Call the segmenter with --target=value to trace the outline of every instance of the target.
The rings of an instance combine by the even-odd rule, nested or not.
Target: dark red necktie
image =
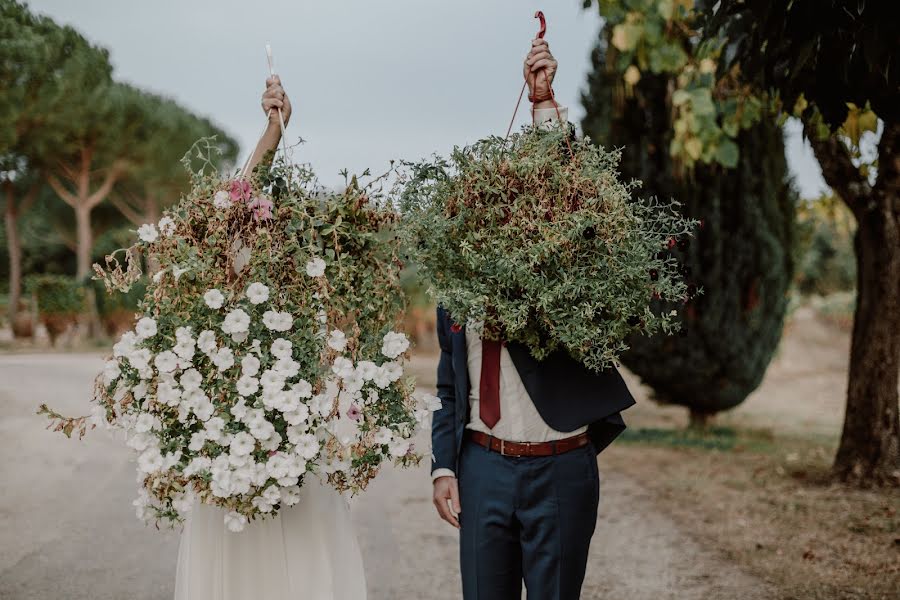
[[[482,339],[482,354],[479,396],[479,415],[481,420],[488,428],[492,429],[500,419],[500,362],[502,342],[498,340]]]

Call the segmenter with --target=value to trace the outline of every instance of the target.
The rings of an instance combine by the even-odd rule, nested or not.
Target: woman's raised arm
[[[282,86],[278,76],[274,75],[266,80],[266,89],[261,98],[261,105],[263,110],[268,116],[268,126],[257,144],[246,170],[250,174],[268,152],[276,149],[281,139],[281,129],[278,110],[280,107],[286,127],[290,119],[292,109],[290,101]]]

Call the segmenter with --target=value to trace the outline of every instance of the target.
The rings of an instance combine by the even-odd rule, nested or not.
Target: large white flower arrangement
[[[393,330],[404,304],[399,284],[398,240],[392,231],[396,215],[353,180],[343,194],[325,193],[315,187],[310,172],[300,168],[281,169],[245,180],[225,180],[214,175],[196,176],[192,192],[157,224],[139,228],[140,243],[127,251],[127,266],[108,257],[106,269],[94,267],[110,288],[127,289],[138,277],[139,252],[154,270],[135,329],[122,335],[97,382],[95,420],[125,433],[127,444],[136,451],[141,492],[134,504],[141,519],[178,522],[197,500],[225,508],[227,527],[238,532],[249,520],[297,503],[301,483],[310,473],[324,478],[338,490],[362,491],[387,459],[403,466],[419,462],[410,440],[438,404],[432,396],[414,400],[412,382],[404,378],[403,360],[410,345],[405,335]],[[65,433],[86,428],[88,421],[65,419],[46,409]]]

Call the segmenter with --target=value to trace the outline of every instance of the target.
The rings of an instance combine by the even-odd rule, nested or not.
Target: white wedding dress
[[[276,517],[250,521],[242,532],[232,533],[224,526],[224,509],[196,503],[185,524],[178,557],[175,600],[366,600],[366,587],[361,554],[345,498],[313,477],[308,477],[301,489],[300,503],[283,510]]]

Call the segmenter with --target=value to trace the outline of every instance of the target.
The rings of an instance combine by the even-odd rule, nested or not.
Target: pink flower
[[[231,182],[230,194],[232,201],[237,202],[242,201],[246,201],[250,199],[250,192],[251,190],[249,182],[241,179],[236,179]]]
[[[271,219],[273,215],[272,212],[273,205],[272,201],[265,197],[259,196],[251,201],[247,206],[252,210],[256,220],[262,220]]]
[[[353,420],[358,422],[361,418],[361,411],[359,406],[354,403],[349,408],[347,412],[347,417]]]

